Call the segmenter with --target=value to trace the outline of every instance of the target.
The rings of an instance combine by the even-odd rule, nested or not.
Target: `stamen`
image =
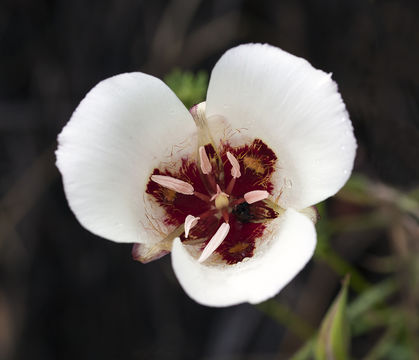
[[[227,236],[230,229],[230,225],[227,223],[223,223],[208,243],[201,254],[201,255],[198,260],[198,262],[202,263],[204,261],[217,249],[226,237]]]
[[[255,191],[251,191],[244,194],[244,198],[248,204],[251,204],[265,199],[268,198],[269,194],[267,191],[263,190],[253,190]]]
[[[227,209],[225,207],[222,211],[222,215],[225,222],[228,223],[229,221],[229,213]]]
[[[230,181],[226,190],[227,195],[228,194],[232,194],[231,193],[234,187],[236,180],[235,176],[234,178],[233,176]]]
[[[239,198],[241,199],[237,199],[233,201],[233,202],[229,205],[234,206],[238,205],[245,202],[247,201],[243,198]]]
[[[234,178],[238,178],[241,176],[240,167],[240,166],[237,159],[229,152],[226,153],[226,154],[229,161],[232,166],[231,172],[231,176]]]
[[[199,152],[201,169],[202,173],[206,175],[210,174],[212,170],[212,167],[208,157],[205,150],[204,146],[200,146],[202,147],[199,147]]]
[[[210,173],[212,174],[208,174],[208,177],[207,175],[209,182],[210,185],[213,191],[214,190],[216,189],[216,183],[215,179],[214,174]]]
[[[192,215],[188,215],[185,219],[184,225],[185,233],[185,238],[188,238],[189,233],[191,229],[195,226],[200,218],[201,217],[196,217]]]
[[[175,191],[182,194],[188,195],[192,195],[194,194],[194,190],[193,186],[186,182],[169,176],[159,175],[152,175],[151,180],[164,187]]]
[[[216,209],[210,209],[212,210],[208,210],[201,214],[200,214],[198,218],[201,220],[209,217],[210,216],[211,216],[217,213],[219,211]]]
[[[211,200],[211,198],[209,196],[196,191],[194,191],[193,194],[194,195],[200,199],[206,202],[210,202]]]

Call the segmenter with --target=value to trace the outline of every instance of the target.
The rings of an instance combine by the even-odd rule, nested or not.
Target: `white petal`
[[[71,208],[82,225],[92,232],[107,239],[119,242],[136,242],[143,243],[160,239],[170,231],[157,219],[155,224],[150,222],[159,214],[155,212],[149,217],[152,205],[145,193],[145,188],[154,167],[158,166],[161,161],[168,161],[196,151],[195,128],[194,122],[188,111],[170,89],[159,79],[140,73],[130,73],[115,76],[101,82],[91,90],[80,104],[58,138],[57,165],[63,176],[64,188]]]
[[[151,245],[140,243],[134,243],[132,250],[132,255],[133,259],[145,264],[159,259],[164,256],[170,253],[170,246],[168,249],[166,242],[161,242]]]
[[[231,49],[222,56],[212,72],[207,97],[206,112],[211,130],[225,137],[234,145],[242,143],[247,139],[260,138],[270,146],[279,158],[273,180],[276,186],[274,197],[284,190],[278,204],[285,208],[292,207],[300,209],[310,206],[336,193],[343,185],[351,174],[356,147],[352,126],[344,104],[331,75],[315,69],[305,60],[292,55],[278,48],[267,45],[255,44],[248,44]],[[231,131],[227,131],[220,126],[220,122],[231,126]]]
[[[283,216],[275,221],[275,231],[271,237],[258,246],[254,256],[246,261],[231,265],[199,263],[197,259],[199,253],[192,255],[187,246],[183,245],[179,239],[175,239],[172,250],[172,263],[177,278],[188,295],[196,301],[204,305],[220,307],[238,304],[244,302],[259,303],[277,294],[282,288],[288,284],[310,259],[314,251],[316,240],[316,235],[313,223],[308,218],[292,209],[287,209]]]

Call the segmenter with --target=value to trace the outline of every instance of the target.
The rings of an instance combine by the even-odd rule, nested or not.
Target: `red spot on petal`
[[[167,224],[177,226],[183,223],[187,215],[200,216],[198,215],[210,209],[210,204],[194,196],[177,193],[172,194],[171,190],[164,187],[150,180],[147,185],[146,192],[155,198],[155,199],[165,210],[167,215],[163,221]],[[152,175],[164,175],[173,177],[187,182],[193,186],[196,191],[206,194],[208,194],[206,188],[201,179],[201,176],[196,162],[189,161],[186,159],[182,159],[182,164],[178,171],[175,172],[167,170],[154,169]]]
[[[265,190],[271,193],[273,189],[273,185],[271,181],[271,176],[275,169],[274,167],[277,160],[275,153],[260,139],[255,139],[250,145],[246,145],[236,148],[231,147],[229,144],[225,144],[221,156],[224,166],[225,184],[229,184],[232,177],[231,174],[231,164],[228,160],[226,155],[227,151],[234,155],[240,165],[241,177],[237,179],[231,194],[237,197],[241,197],[246,193],[255,190]]]
[[[220,226],[220,222],[219,218],[214,215],[212,215],[199,220],[197,224],[190,230],[189,235],[187,239],[185,237],[183,233],[180,237],[181,241],[186,241],[192,243],[197,240],[199,245],[200,243],[203,249],[209,240],[215,233]]]
[[[230,230],[228,235],[216,251],[228,264],[234,264],[240,262],[247,257],[252,257],[254,252],[256,240],[262,236],[266,225],[261,223],[242,223],[232,214],[230,217]]]
[[[182,242],[198,246],[202,251],[224,221],[228,221],[230,228],[227,236],[215,252],[228,264],[235,264],[248,257],[253,256],[257,239],[261,238],[269,221],[275,218],[279,215],[262,200],[251,204],[242,201],[244,194],[257,190],[263,190],[271,193],[273,189],[271,178],[274,171],[277,158],[273,151],[260,139],[256,139],[250,144],[235,148],[228,144],[222,144],[218,154],[211,144],[204,145],[212,170],[210,174],[202,174],[199,162],[183,159],[177,170],[155,169],[152,175],[166,175],[186,182],[192,185],[195,191],[211,198],[216,193],[217,185],[221,187],[220,192],[225,191],[232,178],[231,171],[232,165],[227,156],[228,151],[236,158],[240,168],[241,176],[236,179],[228,198],[229,204],[220,208],[216,208],[214,201],[210,202],[204,201],[195,196],[181,194],[164,187],[150,180],[147,185],[146,192],[152,196],[165,210],[165,217],[161,220],[167,224],[178,226],[184,223],[186,216],[191,215],[200,218],[196,225],[191,228],[187,240],[183,233],[180,237]]]

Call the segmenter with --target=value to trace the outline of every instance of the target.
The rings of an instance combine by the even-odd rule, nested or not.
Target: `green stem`
[[[350,285],[353,290],[359,293],[367,289],[371,286],[369,282],[362,276],[358,270],[349,263],[343,259],[334,251],[328,246],[327,249],[316,252],[316,257],[323,261],[333,269],[337,273],[342,277],[349,273],[351,276],[351,280]]]
[[[401,329],[400,324],[395,324],[392,326],[390,326],[378,342],[374,346],[369,352],[364,359],[367,360],[375,360],[384,359],[386,355],[396,342],[398,336]]]
[[[299,337],[304,340],[309,339],[314,333],[314,329],[298,316],[292,312],[290,308],[287,306],[274,300],[268,300],[255,306],[261,311],[272,317],[272,318],[286,327]]]

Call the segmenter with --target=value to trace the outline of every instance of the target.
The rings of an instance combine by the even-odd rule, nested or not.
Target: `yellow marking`
[[[250,244],[241,242],[236,244],[228,250],[230,254],[239,253],[240,253],[245,250],[250,246],[248,245]]]
[[[162,192],[165,200],[168,202],[173,202],[175,200],[176,196],[176,192],[173,190],[167,188],[163,188]]]
[[[245,168],[248,168],[252,170],[257,174],[260,175],[264,174],[265,170],[265,169],[261,161],[258,159],[254,157],[250,156],[245,156],[243,159],[243,161]]]

